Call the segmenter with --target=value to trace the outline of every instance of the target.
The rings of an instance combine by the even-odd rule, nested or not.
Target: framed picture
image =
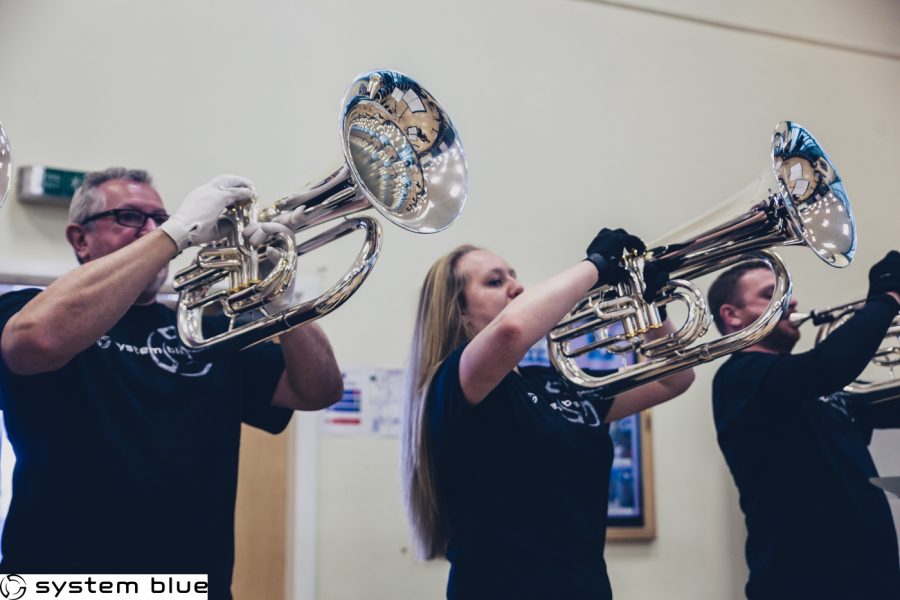
[[[610,479],[608,510],[607,541],[644,541],[655,539],[655,509],[653,475],[651,415],[649,409],[611,424],[610,433],[613,442],[614,456]]]

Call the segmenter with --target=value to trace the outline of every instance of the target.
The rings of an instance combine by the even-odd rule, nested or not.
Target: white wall
[[[529,285],[574,262],[600,225],[623,226],[651,240],[711,207],[741,187],[766,164],[770,130],[782,118],[801,121],[824,143],[847,183],[860,229],[858,263],[841,272],[828,269],[801,248],[782,252],[794,273],[801,306],[836,302],[864,292],[867,267],[896,243],[895,173],[900,150],[900,5],[889,0],[724,2],[696,0],[630,2],[632,8],[575,0],[337,1],[238,0],[0,0],[0,114],[18,163],[91,169],[120,164],[150,168],[171,209],[189,189],[219,172],[238,172],[254,179],[262,196],[273,200],[338,165],[337,101],[355,74],[371,68],[390,67],[412,74],[442,102],[460,131],[469,159],[471,194],[464,216],[450,231],[430,238],[387,229],[382,258],[370,280],[348,304],[323,322],[343,363],[398,366],[405,360],[417,285],[432,259],[460,242],[477,242],[508,256]],[[717,600],[739,596],[743,583],[743,526],[731,481],[715,443],[707,391],[714,366],[703,366],[692,391],[655,411],[658,538],[653,544],[613,545],[606,554],[617,599],[684,598]],[[411,558],[399,494],[396,440],[322,437],[318,447],[317,596],[329,600],[441,598],[446,575],[445,564],[420,565]],[[62,238],[64,211],[9,201],[0,214],[0,255],[12,260],[74,263]],[[343,247],[312,258],[306,268],[325,266],[333,278],[353,251]]]
[[[879,430],[875,432],[870,448],[880,475],[884,477],[893,477],[900,476],[900,436],[897,431],[893,430]],[[894,518],[895,529],[900,540],[900,497],[893,494],[888,494],[888,499]]]

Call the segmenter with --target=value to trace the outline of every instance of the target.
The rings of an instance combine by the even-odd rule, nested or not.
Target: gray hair
[[[101,171],[90,172],[85,175],[81,185],[76,189],[69,208],[69,222],[79,224],[89,217],[103,211],[106,205],[106,199],[99,187],[107,181],[120,179],[137,183],[152,185],[152,178],[148,171],[128,169],[121,167],[112,167]]]

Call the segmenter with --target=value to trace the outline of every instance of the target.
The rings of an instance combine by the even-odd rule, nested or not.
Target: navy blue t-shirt
[[[185,348],[177,337],[174,312],[159,304],[132,307],[108,333],[57,371],[31,376],[13,375],[0,361],[0,407],[16,457],[12,500],[3,535],[3,561],[0,572],[39,573],[209,573],[210,598],[228,597],[233,561],[233,530],[240,429],[242,421],[274,433],[284,429],[292,411],[269,405],[284,365],[281,351],[271,343],[242,352],[196,355]],[[38,292],[26,289],[0,297],[0,330]]]
[[[845,600],[900,599],[900,558],[890,510],[884,492],[868,481],[878,474],[867,449],[872,424],[860,417],[861,412],[840,391],[867,363],[897,308],[896,303],[873,302],[815,350],[797,355],[741,352],[731,356],[717,372],[713,384],[713,405],[718,441],[736,483],[747,526],[746,558],[751,573],[746,588],[747,598],[771,600],[807,598]]]
[[[466,402],[459,383],[459,363],[462,347],[448,357],[435,375],[429,392],[427,409],[439,490],[448,503],[451,531],[448,553],[451,569],[447,592],[449,599],[514,598],[518,600],[555,598],[600,600],[611,596],[604,558],[609,479],[613,453],[605,418],[612,401],[592,391],[576,390],[549,367],[525,367],[509,374],[475,407]]]

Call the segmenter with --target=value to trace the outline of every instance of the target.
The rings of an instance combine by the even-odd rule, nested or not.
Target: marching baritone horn
[[[436,233],[448,227],[458,218],[467,197],[467,165],[458,132],[438,102],[413,79],[397,71],[377,70],[358,75],[345,94],[340,115],[340,134],[344,163],[328,177],[312,187],[284,197],[260,212],[255,200],[230,207],[221,217],[232,224],[226,238],[201,248],[192,264],[175,275],[174,288],[180,293],[177,312],[179,335],[189,348],[200,349],[228,342],[245,347],[275,336],[291,328],[326,315],[346,301],[364,281],[377,260],[381,242],[380,225],[368,215],[344,219],[326,231],[300,243],[285,232],[272,234],[260,247],[249,247],[242,234],[248,223],[269,221],[288,222],[295,233],[372,207],[400,228],[419,233]],[[299,257],[356,230],[364,231],[365,240],[353,264],[333,286],[321,295],[272,315],[265,306],[287,289],[295,276]],[[207,335],[202,317],[217,306],[228,319],[228,330]]]
[[[770,247],[804,244],[829,265],[842,268],[851,262],[856,249],[856,232],[847,195],[838,172],[819,143],[807,130],[792,121],[777,124],[771,140],[771,165],[739,198],[743,212],[708,230],[709,217],[680,229],[694,234],[687,241],[661,244],[639,255],[624,254],[625,281],[617,285],[604,285],[591,290],[547,337],[551,364],[569,381],[586,388],[600,388],[612,395],[748,347],[769,335],[783,315],[791,292],[791,279],[782,261]],[[766,310],[751,326],[706,343],[693,344],[706,333],[712,318],[706,298],[690,280],[755,258],[768,264],[776,276],[775,290]],[[600,377],[587,373],[576,360],[599,348],[619,355],[635,353],[639,361]],[[658,308],[674,302],[683,302],[687,307],[687,318],[675,332],[653,339],[645,334],[662,326]],[[650,302],[644,300],[643,266],[655,262],[672,277]],[[746,193],[750,194],[754,203],[746,210]]]

